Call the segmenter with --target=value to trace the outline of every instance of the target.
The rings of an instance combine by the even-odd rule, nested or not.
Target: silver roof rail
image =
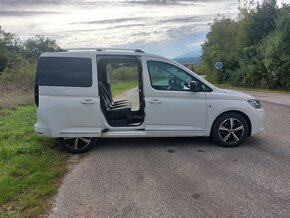
[[[70,49],[65,49],[65,51],[129,51],[133,52],[146,53],[143,50],[139,49],[131,49],[115,48],[68,48]]]

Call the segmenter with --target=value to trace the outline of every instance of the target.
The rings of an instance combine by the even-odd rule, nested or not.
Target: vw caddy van
[[[40,56],[36,73],[35,94],[35,101],[37,108],[37,122],[35,126],[36,133],[42,136],[58,138],[66,150],[72,153],[81,153],[90,150],[98,138],[123,137],[189,137],[198,136],[211,137],[215,143],[222,146],[229,147],[239,146],[248,137],[261,132],[264,128],[265,113],[259,100],[250,95],[234,91],[224,90],[216,87],[182,65],[172,60],[159,56],[146,53],[138,49],[134,50],[124,49],[80,49],[61,52],[54,52],[44,53]],[[131,86],[133,94],[126,99],[115,99],[113,91],[118,88],[119,81],[131,81],[134,77],[135,83]]]

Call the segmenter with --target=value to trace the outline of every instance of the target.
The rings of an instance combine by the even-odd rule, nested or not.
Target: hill
[[[200,51],[195,51],[187,53],[186,53],[177,57],[176,56],[173,60],[177,61],[179,63],[184,64],[188,63],[191,64],[195,64],[199,62],[200,60]]]

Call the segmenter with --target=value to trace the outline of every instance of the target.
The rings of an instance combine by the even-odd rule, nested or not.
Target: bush
[[[264,0],[261,4],[257,3],[256,8],[248,7],[240,8],[239,19],[232,19],[221,17],[216,18],[211,26],[211,30],[207,35],[207,40],[202,46],[202,53],[201,60],[203,73],[206,73],[206,78],[215,83],[226,83],[240,86],[257,87],[290,90],[290,5],[285,4],[280,8],[278,8],[275,0]],[[223,62],[223,69],[217,70],[213,67],[217,61]]]
[[[37,59],[42,52],[49,51],[57,51],[61,50],[55,41],[44,37],[45,36],[38,35],[35,37],[29,39],[23,43],[13,34],[5,32],[0,25],[0,94],[0,108],[6,108],[4,107],[14,108],[20,105],[30,104],[33,102],[33,98],[34,82],[36,65]]]
[[[0,53],[0,75],[2,71],[7,67],[7,63],[8,61],[6,55],[2,53]]]
[[[110,71],[110,78],[112,82],[130,82],[139,81],[138,67],[136,66],[110,66],[109,73]]]

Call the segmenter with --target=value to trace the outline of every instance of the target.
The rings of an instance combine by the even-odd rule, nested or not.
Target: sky
[[[218,14],[234,18],[237,14],[237,9],[240,4],[238,0],[77,0],[0,0],[0,25],[5,31],[14,33],[22,40],[35,36],[36,34],[40,34],[55,40],[63,48],[82,48],[86,47],[94,48],[98,47],[102,48],[106,47],[125,48],[138,48],[147,52],[161,55],[172,58],[191,52],[198,54],[210,28],[210,24]],[[290,0],[284,0],[283,2],[290,2]],[[282,0],[277,0],[280,5]]]

